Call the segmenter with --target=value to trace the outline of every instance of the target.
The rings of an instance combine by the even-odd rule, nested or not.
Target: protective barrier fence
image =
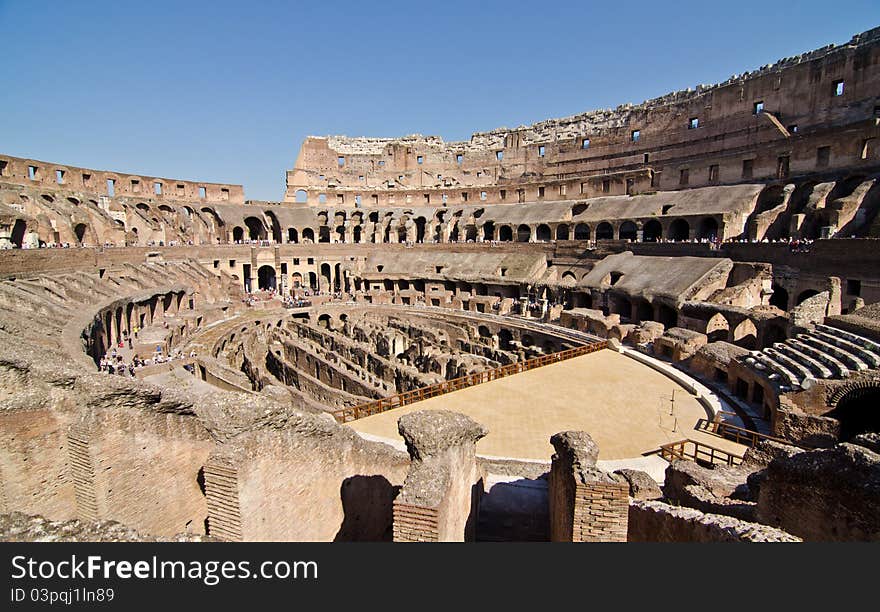
[[[337,410],[332,413],[337,422],[345,423],[434,397],[554,363],[595,352],[608,347],[607,341],[601,341],[550,354],[520,362],[450,380],[377,400],[356,406]]]

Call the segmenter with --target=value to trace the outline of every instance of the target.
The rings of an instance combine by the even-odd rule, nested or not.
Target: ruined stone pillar
[[[474,541],[480,495],[483,491],[483,475],[476,461],[475,448],[476,442],[488,433],[483,426],[461,414],[443,410],[426,410],[403,415],[398,422],[398,430],[405,440],[412,463],[403,486],[393,505],[393,540],[402,542],[425,541]]]
[[[556,451],[552,458],[549,486],[550,541],[581,542],[625,542],[627,538],[629,486],[615,480],[607,473],[597,468],[598,447],[587,432],[566,431],[552,435],[550,441]]]

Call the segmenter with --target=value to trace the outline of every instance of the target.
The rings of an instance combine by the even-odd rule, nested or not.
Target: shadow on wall
[[[359,475],[346,478],[340,488],[340,492],[344,515],[342,523],[334,539],[335,542],[354,541],[392,541],[393,531],[393,501],[402,487],[393,485],[383,476],[365,476]]]
[[[535,479],[521,478],[507,482],[498,482],[491,486],[482,496],[479,509],[479,518],[476,537],[476,541],[550,541],[549,522],[549,507],[547,481],[547,474]]]

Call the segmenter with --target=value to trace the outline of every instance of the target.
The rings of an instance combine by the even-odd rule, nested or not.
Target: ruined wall
[[[729,542],[797,542],[801,539],[775,528],[748,522],[722,515],[704,513],[694,509],[674,506],[659,501],[641,500],[631,500],[629,504],[627,542],[665,542],[696,543]]]

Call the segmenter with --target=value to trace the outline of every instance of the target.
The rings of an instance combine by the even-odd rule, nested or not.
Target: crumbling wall
[[[775,528],[722,515],[704,513],[694,509],[673,506],[659,501],[641,500],[632,500],[629,504],[627,542],[697,542],[702,543],[725,542],[797,542],[801,539]]]
[[[628,513],[627,506],[630,487],[627,483],[619,481],[596,467],[598,448],[586,432],[566,431],[552,435],[550,441],[556,451],[553,456],[549,481],[550,533],[551,541],[585,542],[592,541],[626,541]]]
[[[488,433],[485,428],[464,415],[444,410],[414,412],[399,418],[398,428],[406,443],[412,463],[399,497],[394,501],[394,541],[470,541],[474,540],[480,499],[483,492],[484,476],[475,456],[475,443]]]

